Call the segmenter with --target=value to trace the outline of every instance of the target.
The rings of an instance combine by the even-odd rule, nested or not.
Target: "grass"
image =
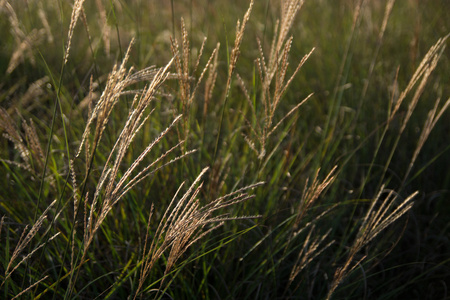
[[[0,131],[1,184],[0,193],[0,292],[2,298],[213,299],[353,299],[447,298],[450,275],[448,252],[449,209],[446,201],[450,184],[448,126],[450,55],[446,47],[450,30],[445,1],[282,1],[209,1],[201,0],[156,2],[126,1],[23,2],[0,0],[0,27],[4,33],[0,47]]]

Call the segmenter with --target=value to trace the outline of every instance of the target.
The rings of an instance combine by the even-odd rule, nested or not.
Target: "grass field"
[[[60,1],[0,0],[0,164],[0,299],[424,299],[445,299],[449,297],[450,269],[450,171],[450,99],[449,4],[448,0],[405,1],[348,0],[224,1],[194,0],[149,1],[133,0]]]

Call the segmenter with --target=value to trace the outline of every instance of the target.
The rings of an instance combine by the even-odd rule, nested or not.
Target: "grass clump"
[[[27,2],[0,1],[1,27],[6,34],[0,48],[0,120],[1,140],[0,239],[1,243],[0,292],[3,298],[211,299],[224,298],[302,299],[447,297],[448,266],[448,185],[448,125],[445,121],[450,103],[448,48],[449,24],[436,2],[356,1],[281,1],[281,5],[267,1],[170,1],[155,3],[109,1]],[[417,16],[412,32],[405,12]]]

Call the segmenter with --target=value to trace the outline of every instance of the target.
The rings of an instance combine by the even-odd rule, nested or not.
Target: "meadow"
[[[450,171],[450,99],[449,0],[330,0],[240,1],[180,0],[162,1],[120,0],[70,1],[0,0],[0,212],[0,298],[9,299],[445,299],[450,297]]]

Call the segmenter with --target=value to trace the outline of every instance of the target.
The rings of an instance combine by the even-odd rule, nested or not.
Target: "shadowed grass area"
[[[0,294],[2,298],[211,299],[394,299],[405,298],[446,299],[450,274],[448,252],[449,207],[449,131],[450,79],[448,1],[341,0],[337,1],[138,1],[0,1],[0,28],[4,34],[0,46],[0,153],[1,164],[0,181]]]

